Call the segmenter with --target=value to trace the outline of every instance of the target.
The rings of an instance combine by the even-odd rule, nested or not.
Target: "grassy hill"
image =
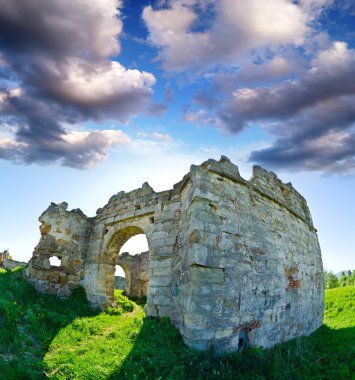
[[[354,379],[355,367],[355,286],[326,290],[325,318],[324,325],[309,337],[304,337],[276,346],[269,350],[251,349],[217,358],[212,352],[196,352],[185,347],[178,332],[167,319],[158,320],[144,317],[143,309],[117,292],[116,297],[117,308],[111,308],[102,313],[89,307],[82,289],[78,289],[69,300],[62,300],[46,295],[40,295],[21,278],[21,271],[6,272],[0,269],[0,380],[37,379],[155,379],[272,379]]]

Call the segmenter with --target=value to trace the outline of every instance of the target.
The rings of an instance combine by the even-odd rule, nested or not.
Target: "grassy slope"
[[[330,289],[326,290],[325,314],[324,319],[324,323],[329,326],[336,329],[350,327],[355,327],[355,285],[343,287]]]
[[[0,379],[20,379],[122,379],[299,379],[351,379],[355,369],[354,347],[355,337],[355,286],[327,290],[326,297],[325,324],[310,337],[297,339],[277,346],[270,350],[255,349],[221,357],[215,357],[212,352],[196,352],[184,347],[178,332],[167,319],[157,320],[145,317],[140,306],[134,306],[122,296],[117,295],[118,309],[110,309],[106,314],[89,309],[81,291],[77,292],[70,300],[62,301],[50,296],[39,295],[15,273],[6,273],[0,270]]]

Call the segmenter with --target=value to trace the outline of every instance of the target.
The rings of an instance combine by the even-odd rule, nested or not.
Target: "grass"
[[[348,286],[330,289],[327,289],[326,292],[325,313],[324,322],[327,325],[337,329],[341,328],[354,327],[355,325],[355,285],[351,286]]]
[[[179,333],[165,317],[160,320],[145,318],[142,307],[128,300],[119,292],[115,293],[117,308],[111,308],[104,312],[94,311],[88,305],[82,289],[77,290],[69,300],[62,300],[46,295],[40,295],[21,278],[21,271],[7,272],[0,270],[0,379],[8,380],[29,379],[140,379],[220,379],[354,379],[355,367],[354,345],[355,339],[355,286],[326,290],[325,324],[309,337],[304,337],[276,346],[269,350],[251,349],[225,356],[215,356],[213,351],[199,352],[188,349],[182,342]]]

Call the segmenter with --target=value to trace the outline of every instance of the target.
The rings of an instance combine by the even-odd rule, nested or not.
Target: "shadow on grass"
[[[355,370],[354,346],[355,338],[355,327],[334,330],[324,325],[309,337],[303,337],[276,346],[269,350],[251,349],[224,356],[216,356],[213,351],[199,352],[187,348],[183,343],[179,332],[167,318],[158,319],[144,318],[142,322],[137,316],[128,316],[124,319],[127,329],[124,337],[132,342],[132,349],[122,354],[123,362],[111,368],[106,368],[105,375],[100,375],[97,367],[87,365],[87,357],[81,367],[82,372],[78,374],[74,368],[66,373],[58,371],[57,365],[51,371],[53,379],[155,379],[195,379],[283,379],[350,379]],[[53,296],[39,294],[23,280],[21,271],[5,273],[0,271],[0,380],[39,379],[48,378],[45,373],[48,364],[43,361],[51,343],[61,330],[79,317],[93,317],[101,313],[89,307],[83,289],[77,289],[69,300],[60,300]],[[123,344],[123,337],[114,331],[107,331],[103,345],[99,346],[98,340],[94,340],[91,354],[97,357],[98,363],[102,366],[104,356],[111,355]],[[69,336],[72,361],[76,363],[85,357],[85,353],[73,352],[77,343]],[[59,339],[56,351],[64,351]],[[111,338],[115,340],[110,349],[106,344]],[[136,330],[133,325],[138,326]]]
[[[0,378],[8,380],[31,379],[38,379],[47,378],[44,371],[45,367],[43,358],[52,340],[61,329],[69,324],[79,317],[94,316],[98,314],[97,310],[91,308],[86,300],[85,291],[81,288],[75,289],[70,299],[61,300],[54,296],[40,294],[23,279],[23,268],[12,271],[0,271]]]
[[[196,380],[215,379],[313,379],[352,379],[352,375],[355,371],[354,345],[355,339],[355,327],[334,330],[324,325],[309,337],[301,337],[266,350],[256,348],[221,356],[214,355],[214,351],[204,352],[199,352],[189,349],[183,344],[178,330],[173,327],[168,319],[157,320],[150,318],[145,318],[140,332],[136,338],[134,347],[120,367],[111,374],[109,380],[124,379],[192,379]]]

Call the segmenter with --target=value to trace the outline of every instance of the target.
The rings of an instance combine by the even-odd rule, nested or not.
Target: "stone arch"
[[[114,266],[120,265],[124,271],[126,284],[125,293],[131,298],[136,299],[147,295],[148,291],[148,285],[149,255],[149,250],[146,252],[136,253],[135,255],[131,255],[126,252],[119,255],[121,247],[130,239],[134,236],[141,234],[147,235],[141,227],[133,226],[127,226],[115,231],[108,243],[107,248],[103,254],[112,262]]]
[[[123,245],[132,237],[139,234],[145,234],[144,230],[140,227],[136,226],[126,226],[128,227],[123,227],[117,230],[113,230],[111,234],[110,240],[109,240],[103,253],[107,258],[112,259],[116,255],[117,255]]]
[[[93,263],[87,266],[86,277],[89,281],[84,281],[84,286],[86,290],[88,298],[91,302],[101,305],[107,304],[113,302],[114,298],[114,293],[115,269],[116,265],[120,265],[123,269],[125,273],[126,287],[126,294],[133,299],[143,296],[147,296],[148,291],[149,251],[139,255],[119,256],[119,252],[122,246],[132,237],[139,234],[144,234],[147,239],[148,247],[150,247],[150,229],[143,229],[145,222],[144,220],[135,220],[135,224],[118,223],[110,226],[105,226],[103,231],[104,237],[102,246],[96,256],[97,263]],[[143,279],[140,273],[144,268],[144,274]],[[147,234],[145,230],[149,230]]]

